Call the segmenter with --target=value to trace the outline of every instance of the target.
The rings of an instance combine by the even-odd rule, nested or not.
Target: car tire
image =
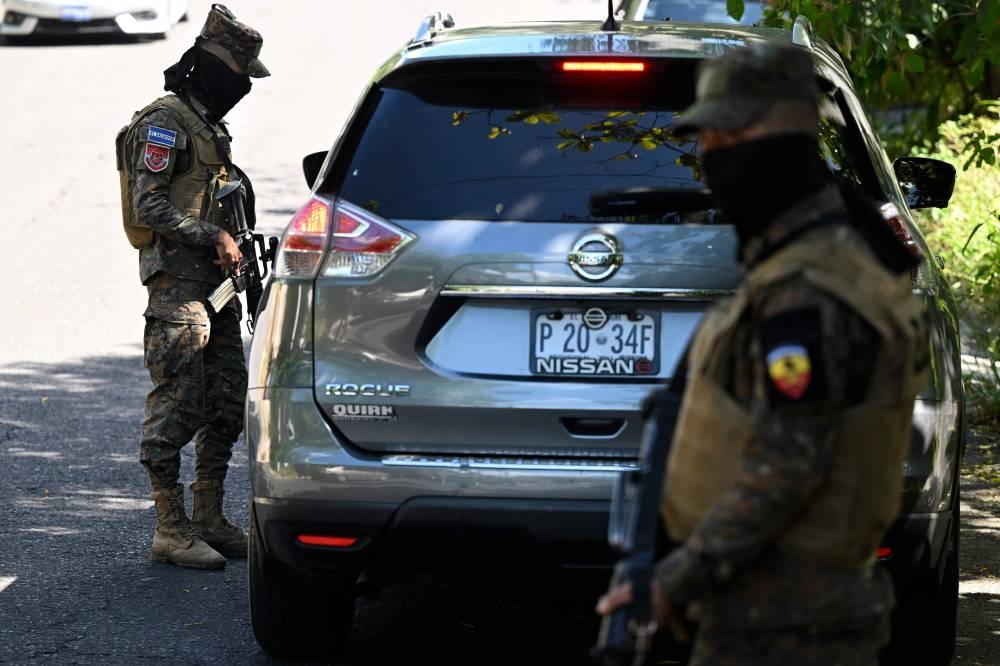
[[[948,666],[954,657],[957,620],[959,573],[959,561],[960,505],[957,489],[953,505],[951,523],[939,569],[928,572],[907,590],[899,590],[898,607],[893,622],[893,639],[880,662],[885,666]]]
[[[958,492],[956,487],[951,525],[946,547],[943,577],[938,592],[936,601],[931,652],[931,663],[935,666],[944,666],[951,663],[954,654],[957,619],[959,584],[960,505]]]
[[[251,621],[256,639],[263,649],[272,655],[284,657],[316,657],[327,656],[343,651],[348,643],[354,612],[355,597],[353,584],[345,583],[340,585],[312,584],[291,578],[280,563],[273,561],[266,553],[259,532],[255,512],[251,508],[248,566],[248,584]]]

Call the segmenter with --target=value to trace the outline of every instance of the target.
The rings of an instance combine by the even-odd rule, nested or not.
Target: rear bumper
[[[561,501],[416,497],[400,505],[325,501],[278,501],[255,497],[254,509],[268,555],[289,566],[312,571],[355,572],[366,569],[463,573],[490,571],[506,574],[525,572],[542,573],[563,570],[607,570],[615,560],[606,542],[608,501]],[[304,545],[297,540],[300,534],[351,537],[358,541],[350,547],[338,548]]]
[[[251,452],[254,507],[267,553],[285,564],[312,571],[358,571],[370,566],[398,569],[450,571],[466,568],[500,571],[609,567],[615,560],[605,541],[614,471],[558,470],[517,466],[474,466],[465,461],[449,466],[414,464],[388,465],[381,455],[366,455],[345,445],[319,412],[310,389],[269,389],[251,389],[248,402],[246,438]],[[906,514],[898,519],[883,544],[894,551],[884,562],[900,589],[938,569],[951,518],[950,511]],[[305,546],[296,540],[300,533],[355,538],[358,542],[347,548]]]
[[[400,506],[412,499],[423,497],[447,497],[473,499],[533,500],[543,497],[548,501],[579,500],[608,502],[618,467],[614,464],[597,465],[585,459],[562,469],[544,465],[505,463],[503,459],[482,462],[472,459],[411,459],[363,452],[348,445],[320,414],[310,389],[267,389],[250,389],[247,396],[246,435],[252,459],[252,486],[255,497],[277,500],[324,500],[363,504],[372,503]]]
[[[929,575],[936,576],[939,583],[944,570],[943,563],[947,538],[953,516],[949,510],[935,513],[918,513],[904,514],[897,519],[883,543],[884,547],[892,548],[892,554],[880,561],[891,573],[899,596],[904,596],[907,589],[911,588],[915,583],[926,580]]]

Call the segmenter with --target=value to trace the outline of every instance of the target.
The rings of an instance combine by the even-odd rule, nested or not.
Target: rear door
[[[637,409],[650,388],[667,379],[706,306],[739,283],[733,230],[720,221],[699,181],[693,143],[672,140],[667,130],[676,112],[690,101],[693,61],[643,61],[641,70],[618,67],[623,61],[584,61],[583,71],[565,69],[566,58],[540,60],[445,63],[406,67],[381,84],[358,120],[325,185],[325,195],[369,230],[382,228],[408,237],[387,260],[333,251],[315,284],[315,375],[317,403],[334,426],[359,448],[375,451],[441,455],[475,454],[510,457],[596,459],[634,455],[641,427]],[[327,269],[334,264],[363,266],[356,275]],[[611,62],[610,72],[592,66],[597,62]]]

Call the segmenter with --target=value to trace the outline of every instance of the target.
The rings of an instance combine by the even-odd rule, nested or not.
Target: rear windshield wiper
[[[589,200],[589,211],[593,216],[609,217],[648,214],[664,215],[668,213],[682,214],[708,210],[712,208],[713,199],[709,190],[677,187],[663,188],[634,187],[625,189],[593,191]]]

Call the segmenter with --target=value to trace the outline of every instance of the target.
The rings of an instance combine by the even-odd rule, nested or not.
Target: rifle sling
[[[179,99],[201,119],[209,130],[213,141],[228,172],[232,174],[241,180],[246,191],[244,211],[248,227],[251,231],[255,230],[256,223],[255,206],[255,196],[251,181],[243,171],[233,163],[226,148],[214,126],[190,99],[185,91],[178,94]]]

